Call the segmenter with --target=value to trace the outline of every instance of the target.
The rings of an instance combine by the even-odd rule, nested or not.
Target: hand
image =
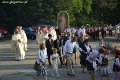
[[[43,62],[43,65],[46,65],[46,62]]]
[[[19,38],[18,40],[20,42],[21,42]]]
[[[85,51],[81,51],[85,54],[87,53]]]

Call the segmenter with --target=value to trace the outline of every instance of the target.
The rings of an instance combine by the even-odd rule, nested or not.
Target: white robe
[[[53,41],[57,39],[57,35],[55,30],[54,29],[52,30],[48,33],[52,35],[52,37]]]
[[[19,42],[21,41],[21,35],[19,34],[13,34],[11,42],[11,52],[15,55],[15,59],[18,60],[26,59],[25,58],[25,54],[24,47],[22,43],[23,42]],[[19,39],[20,41],[18,41]]]
[[[24,30],[23,29],[20,33],[22,41],[24,46],[24,50],[27,50],[27,38],[26,34]]]

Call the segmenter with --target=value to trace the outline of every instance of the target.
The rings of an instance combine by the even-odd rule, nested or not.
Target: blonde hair
[[[39,47],[41,51],[43,48],[44,50],[45,44],[45,43],[41,43]]]

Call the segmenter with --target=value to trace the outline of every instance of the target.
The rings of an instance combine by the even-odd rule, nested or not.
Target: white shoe
[[[60,78],[60,76],[56,77],[59,78]]]

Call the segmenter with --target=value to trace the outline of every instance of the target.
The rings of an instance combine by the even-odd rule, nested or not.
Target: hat
[[[103,47],[100,47],[99,52],[102,53],[106,51]]]
[[[120,50],[116,50],[116,55],[120,55]]]

